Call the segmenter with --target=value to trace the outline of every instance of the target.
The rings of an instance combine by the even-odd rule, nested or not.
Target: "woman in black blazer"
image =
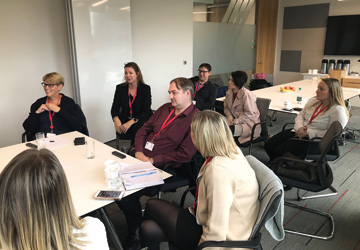
[[[129,62],[124,66],[125,82],[117,85],[111,110],[112,119],[113,119],[116,132],[120,139],[130,139],[132,145],[134,142],[134,138],[137,131],[150,117],[152,115],[151,104],[151,91],[150,87],[144,83],[141,71],[138,65],[133,62]]]

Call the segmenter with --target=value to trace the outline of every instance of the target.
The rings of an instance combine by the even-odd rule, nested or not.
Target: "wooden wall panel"
[[[277,26],[278,6],[279,0],[256,0],[256,14],[257,36],[256,62],[256,66],[255,73],[262,73],[273,74],[274,72],[275,55]]]

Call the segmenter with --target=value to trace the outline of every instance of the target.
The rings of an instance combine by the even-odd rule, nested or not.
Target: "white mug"
[[[288,110],[292,109],[291,108],[291,101],[285,100],[284,103],[284,108]]]
[[[312,74],[318,74],[318,70],[317,69],[313,69],[312,72]]]
[[[313,74],[313,71],[310,69],[308,69],[308,74]]]
[[[118,166],[118,164],[116,160],[108,160],[104,162],[105,168],[110,167],[115,165]]]

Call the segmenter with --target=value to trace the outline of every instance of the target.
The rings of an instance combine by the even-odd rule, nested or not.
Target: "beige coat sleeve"
[[[236,188],[236,181],[230,172],[226,169],[220,166],[213,165],[207,169],[202,179],[198,194],[202,193],[204,199],[198,199],[207,203],[206,206],[198,205],[201,213],[201,207],[206,208],[205,213],[207,216],[207,220],[203,222],[203,233],[200,242],[212,240],[214,241],[226,239],[227,232],[228,232],[230,216],[230,209],[234,201],[234,195]]]

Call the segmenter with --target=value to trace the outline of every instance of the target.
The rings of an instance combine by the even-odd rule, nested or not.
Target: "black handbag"
[[[314,183],[318,182],[318,178],[317,169],[316,165],[312,165],[300,158],[291,154],[292,153],[286,153],[284,156],[276,158],[270,163],[269,168],[273,170],[276,175],[286,177],[297,180],[307,182]]]

